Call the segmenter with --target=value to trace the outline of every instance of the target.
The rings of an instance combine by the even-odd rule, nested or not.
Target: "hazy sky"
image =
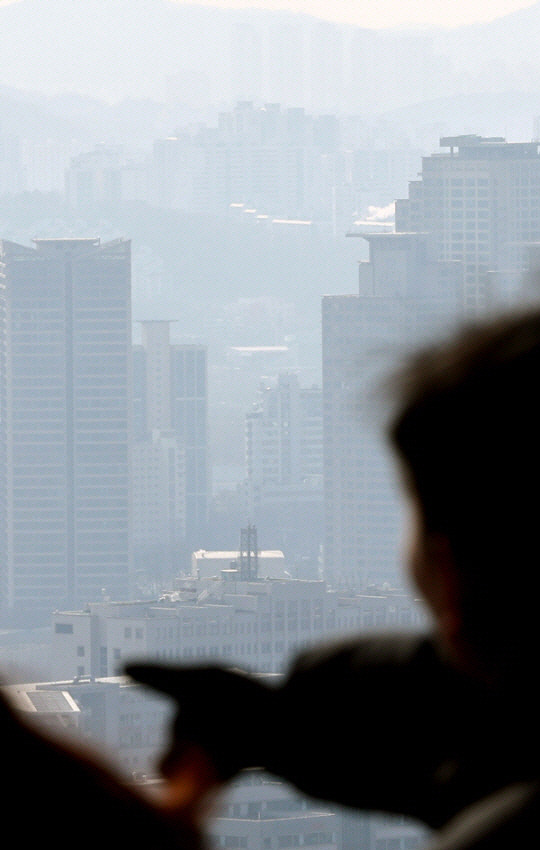
[[[248,8],[287,9],[314,15],[325,19],[372,28],[380,28],[412,25],[416,26],[433,25],[450,27],[483,21],[487,21],[536,4],[534,0],[275,0],[198,0],[199,4],[214,6],[221,8]],[[189,0],[174,0],[183,4]]]
[[[214,6],[222,9],[233,8],[256,8],[276,10],[288,10],[307,13],[324,19],[371,28],[380,28],[410,26],[436,26],[453,27],[466,24],[492,20],[518,10],[533,6],[538,0],[171,0],[176,3],[197,5]],[[0,0],[0,5],[22,1],[20,0]],[[78,0],[83,7],[85,0]]]

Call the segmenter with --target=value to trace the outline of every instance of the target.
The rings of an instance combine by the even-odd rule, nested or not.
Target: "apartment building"
[[[409,198],[396,201],[396,230],[404,232],[429,232],[434,236],[438,260],[461,261],[463,269],[463,306],[466,314],[473,316],[483,312],[494,304],[511,300],[520,294],[521,278],[526,261],[527,245],[540,241],[540,146],[538,142],[508,142],[502,137],[482,137],[475,134],[440,138],[440,147],[445,151],[422,158],[421,179],[409,183]],[[496,288],[502,280],[505,288]]]

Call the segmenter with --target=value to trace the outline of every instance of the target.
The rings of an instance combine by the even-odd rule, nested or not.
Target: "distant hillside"
[[[0,81],[13,87],[52,92],[73,91],[112,101],[126,97],[164,99],[165,77],[189,70],[195,76],[199,73],[201,90],[206,78],[211,86],[211,99],[215,102],[230,95],[224,84],[228,80],[230,61],[230,26],[238,20],[249,20],[251,16],[205,7],[180,5],[164,0],[21,0],[17,3],[0,6]]]
[[[536,48],[540,26],[540,3],[490,23],[447,30],[380,31],[323,22],[307,15],[259,10],[228,10],[156,0],[23,0],[0,7],[0,86],[50,94],[73,92],[110,103],[127,99],[165,103],[189,111],[229,108],[238,98],[303,107],[311,111],[340,111],[371,116],[422,102],[470,94],[540,91],[540,54]]]
[[[129,142],[131,146],[142,146],[147,149],[156,138],[170,135],[174,128],[206,117],[215,122],[216,116],[214,109],[208,116],[200,114],[195,110],[176,110],[173,114],[157,101],[126,99],[114,104],[84,94],[70,93],[53,95],[37,91],[31,92],[0,86],[0,135],[15,136],[37,140],[56,139],[74,142],[74,146],[89,149],[100,142],[113,143]]]
[[[476,134],[487,136],[503,136],[509,141],[528,141],[538,137],[540,112],[540,87],[535,91],[511,91],[496,93],[488,92],[456,95],[423,102],[387,112],[381,118],[409,133],[411,139],[420,136],[424,142],[430,137],[432,141],[426,153],[431,153],[437,151],[439,137],[447,135]]]
[[[522,76],[528,66],[540,68],[540,56],[538,50],[538,34],[540,30],[540,3],[538,2],[527,8],[522,9],[485,24],[478,24],[461,27],[451,30],[439,30],[436,34],[436,43],[440,49],[448,52],[454,66],[458,70],[466,69],[470,72],[486,67],[489,62],[500,63],[498,71],[502,77],[509,69],[520,70]],[[497,68],[493,66],[492,71],[495,79]]]

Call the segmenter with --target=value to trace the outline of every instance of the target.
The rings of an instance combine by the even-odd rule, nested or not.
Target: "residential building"
[[[474,134],[440,138],[440,145],[446,152],[422,158],[421,179],[410,182],[408,199],[396,201],[396,231],[430,232],[434,236],[437,259],[461,262],[463,271],[463,306],[467,315],[474,316],[498,304],[511,302],[520,296],[521,279],[526,260],[527,245],[540,241],[540,142],[509,143],[502,137],[485,138]]]
[[[170,339],[170,321],[140,321],[142,340],[133,350],[134,388],[134,510],[140,521],[134,531],[136,546],[136,563],[138,574],[154,577],[162,574],[171,577],[179,571],[190,572],[190,552],[204,544],[207,526],[210,483],[208,456],[207,375],[207,352],[205,346],[196,344],[173,344]],[[149,513],[154,515],[156,525],[149,521]]]
[[[65,192],[67,203],[72,209],[85,213],[102,208],[111,208],[130,201],[149,201],[149,182],[148,167],[145,162],[135,161],[128,157],[121,146],[112,146],[100,144],[91,151],[80,153],[71,159],[69,166],[65,171]]]
[[[135,581],[137,590],[142,593],[149,586],[155,590],[166,585],[182,566],[181,554],[185,543],[186,531],[186,495],[185,452],[174,431],[161,431],[156,429],[144,440],[135,441],[132,448],[133,542]]]
[[[322,542],[321,534],[323,510],[323,444],[322,421],[322,389],[316,386],[301,387],[297,372],[281,371],[277,376],[262,378],[256,400],[245,416],[245,460],[246,514],[266,538],[276,540],[279,546],[286,547],[289,556],[315,556]]]
[[[98,238],[35,239],[33,248],[5,241],[0,242],[0,614],[5,621],[20,625],[47,621],[53,609],[82,606],[107,596],[112,599],[128,598],[131,573],[130,515],[131,363],[131,291],[130,242],[122,240],[101,244]]]

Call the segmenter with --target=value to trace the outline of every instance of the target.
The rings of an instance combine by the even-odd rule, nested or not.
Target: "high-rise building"
[[[133,541],[133,553],[135,577],[135,590],[137,594],[158,591],[181,569],[186,532],[185,514],[186,503],[185,453],[174,432],[153,430],[147,439],[134,441],[132,451]]]
[[[502,301],[514,300],[519,294],[529,244],[540,241],[540,146],[539,142],[507,143],[503,137],[485,138],[474,135],[440,138],[440,145],[446,152],[422,158],[421,179],[409,183],[409,199],[396,201],[396,230],[404,232],[428,232],[434,235],[438,260],[461,261],[463,269],[463,305],[467,314],[473,316]]]
[[[129,476],[129,448],[131,428],[131,295],[130,242],[119,240],[104,244],[92,239],[35,239],[33,248],[5,241],[0,242],[0,462],[0,609],[3,617],[18,623],[47,619],[55,608],[80,606],[104,597],[127,598],[131,568]]]
[[[323,490],[322,389],[316,386],[301,387],[295,371],[282,371],[274,378],[262,378],[255,402],[245,418],[246,515],[272,544],[287,548],[288,557],[316,557],[320,549],[322,524]]]
[[[322,304],[324,473],[325,532],[324,543],[324,577],[335,586],[363,590],[371,584],[394,583],[400,578],[400,501],[395,480],[395,472],[384,437],[384,422],[387,415],[384,382],[411,346],[434,335],[459,314],[460,263],[438,262],[434,257],[430,240],[425,234],[365,234],[370,250],[370,262],[359,263],[359,295],[325,296]]]
[[[209,486],[207,400],[207,350],[203,344],[172,344],[170,340],[170,320],[141,322],[142,342],[134,347],[134,457],[136,464],[134,483],[134,513],[153,512],[156,518],[151,540],[140,522],[134,530],[134,539],[137,545],[136,561],[158,554],[156,546],[160,539],[162,544],[161,555],[170,566],[156,571],[161,574],[175,572],[183,568],[189,573],[191,552],[205,546],[208,514]],[[139,568],[149,574],[154,570],[151,564],[138,563]],[[152,488],[147,487],[150,480],[154,482]]]

